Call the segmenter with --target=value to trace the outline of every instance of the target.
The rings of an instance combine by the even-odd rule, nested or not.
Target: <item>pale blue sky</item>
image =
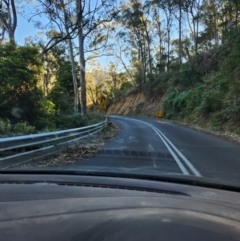
[[[36,35],[38,31],[33,25],[34,24],[30,22],[30,23],[25,19],[23,17],[19,16],[18,19],[18,25],[15,34],[16,40],[19,45],[24,45],[25,42],[24,41],[26,37],[32,36]]]
[[[24,45],[25,43],[25,39],[30,36],[35,37],[40,31],[39,29],[35,28],[33,23],[32,22],[28,22],[24,17],[20,16],[18,18],[18,25],[15,33],[15,37],[18,45]],[[113,58],[111,57],[100,57],[102,58],[98,58],[98,60],[102,66],[104,66],[108,65],[110,61],[115,62]],[[40,38],[43,38],[45,36],[40,36]],[[43,21],[44,21],[43,17],[42,20]]]

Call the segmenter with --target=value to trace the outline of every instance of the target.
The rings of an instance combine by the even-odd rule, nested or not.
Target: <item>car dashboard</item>
[[[0,228],[1,240],[21,241],[30,240],[59,240],[89,240],[112,240],[116,241],[129,240],[162,240],[166,241],[181,240],[207,241],[214,240],[218,241],[235,240],[240,240],[240,193],[203,187],[198,187],[190,185],[128,178],[79,175],[68,175],[0,174]]]

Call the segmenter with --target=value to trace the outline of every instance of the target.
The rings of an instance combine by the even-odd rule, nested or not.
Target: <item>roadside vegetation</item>
[[[0,45],[0,74],[1,78],[0,93],[0,135],[5,136],[27,134],[46,131],[53,131],[61,129],[75,128],[99,122],[103,119],[103,115],[99,114],[90,114],[83,116],[79,113],[74,112],[74,99],[71,68],[70,62],[65,60],[64,51],[58,48],[54,53],[51,60],[48,60],[48,68],[50,68],[49,62],[54,62],[55,70],[50,73],[46,76],[46,68],[39,58],[39,47],[33,46],[18,46],[12,40],[4,45]]]
[[[169,76],[167,82],[165,82],[167,85],[165,89],[163,107],[166,118],[182,121],[191,124],[197,124],[208,128],[215,131],[223,131],[235,133],[240,135],[240,100],[239,96],[240,90],[239,72],[240,68],[240,42],[239,27],[230,30],[226,33],[224,42],[223,44],[207,53],[210,57],[215,56],[215,58],[210,60],[209,65],[208,72],[206,73],[200,70],[198,62],[191,66],[188,62],[182,65],[178,72],[174,71],[169,72]],[[205,62],[204,56],[199,55],[198,58],[202,58]],[[160,80],[164,79],[160,76],[158,76]]]

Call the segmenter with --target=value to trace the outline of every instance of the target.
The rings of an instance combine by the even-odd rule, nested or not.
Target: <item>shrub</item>
[[[179,73],[179,82],[178,84],[185,88],[189,89],[191,87],[195,86],[195,84],[202,82],[202,78],[201,74],[199,70],[196,66],[192,67],[188,64],[190,63],[186,63],[181,66]]]
[[[56,125],[53,120],[49,120],[48,118],[38,118],[37,122],[36,120],[34,124],[37,130],[46,131],[53,131],[57,129],[56,126]]]
[[[16,124],[14,124],[12,129],[15,134],[23,134],[25,135],[33,133],[35,131],[35,127],[30,125],[26,122],[21,122]]]
[[[202,96],[207,86],[203,84],[204,85],[200,85],[195,88],[189,90],[188,92],[186,104],[186,109],[188,113],[192,111],[197,107],[198,107],[202,100]]]
[[[7,119],[5,120],[0,118],[0,132],[1,134],[5,134],[9,133],[12,127],[12,126],[9,120]]]
[[[153,98],[157,98],[162,95],[163,95],[166,90],[167,87],[168,73],[161,73],[163,74],[148,76],[147,81],[144,85],[144,89],[143,87],[145,97],[148,99]]]
[[[166,118],[170,118],[175,114],[175,110],[173,106],[173,102],[178,93],[176,92],[170,92],[165,98],[163,102],[163,107],[165,114]]]
[[[87,116],[82,116],[79,114],[72,114],[74,115],[64,116],[58,116],[56,119],[56,126],[61,129],[76,128],[85,126],[97,123],[103,120],[103,116],[99,114],[91,114]]]
[[[163,103],[164,108],[165,112],[170,114],[165,115],[169,118],[178,113],[185,114],[187,115],[192,113],[200,104],[202,100],[202,96],[205,89],[206,89],[206,85],[202,84],[192,89],[186,91],[180,92],[172,92],[168,94]]]
[[[220,92],[218,91],[209,91],[205,93],[204,92],[202,101],[200,105],[200,110],[208,114],[209,113],[213,111],[216,111],[221,109],[222,107],[222,96]]]

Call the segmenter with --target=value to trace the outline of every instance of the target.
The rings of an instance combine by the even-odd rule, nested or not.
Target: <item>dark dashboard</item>
[[[214,240],[240,240],[240,193],[236,192],[199,187],[189,185],[136,179],[98,176],[66,175],[0,174],[0,240],[22,241],[29,240],[65,240],[151,240],[164,240],[168,241],[181,240],[209,241]]]

